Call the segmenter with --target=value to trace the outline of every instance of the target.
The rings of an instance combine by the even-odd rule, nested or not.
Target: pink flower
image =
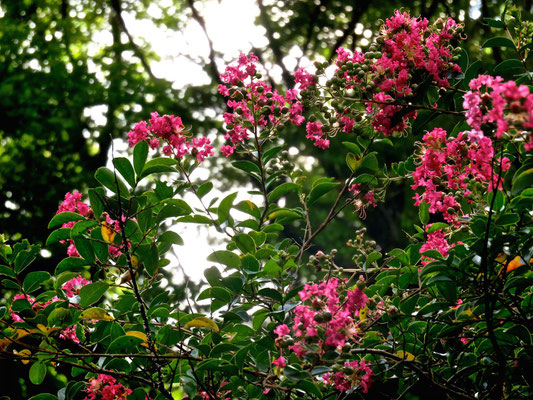
[[[85,389],[88,394],[83,400],[127,400],[127,396],[133,392],[116,381],[116,379],[109,375],[103,374],[99,374],[98,376],[90,380],[87,388]]]
[[[64,283],[61,287],[66,293],[67,297],[71,298],[77,295],[82,287],[92,282],[93,281],[87,280],[80,275],[78,275],[78,276]]]
[[[284,368],[286,365],[286,361],[284,357],[280,356],[279,358],[272,362],[272,364],[277,366],[281,368]]]
[[[290,330],[287,325],[283,324],[284,325],[280,325],[274,329],[274,334],[275,332],[278,336],[278,338],[282,337],[289,334],[290,332]]]

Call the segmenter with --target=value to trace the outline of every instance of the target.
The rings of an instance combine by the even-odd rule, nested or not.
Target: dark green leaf
[[[98,227],[91,230],[90,235],[91,239],[95,239],[91,241],[95,254],[99,261],[103,263],[107,261],[109,257],[109,249],[108,244],[105,243],[103,237],[101,233],[101,229],[102,228]]]
[[[332,182],[331,182],[329,183],[322,183],[315,186],[314,186],[309,195],[306,202],[308,206],[310,206],[315,203],[318,199],[334,189],[340,184]]]
[[[182,245],[184,244],[183,240],[180,235],[173,231],[167,231],[158,237],[158,242],[167,242],[173,244]]]
[[[135,145],[133,153],[133,162],[135,171],[139,176],[142,171],[146,161],[148,154],[148,143],[145,141],[141,141]]]
[[[268,195],[268,199],[271,203],[275,202],[280,198],[284,196],[288,193],[292,191],[297,191],[300,186],[298,184],[291,182],[287,182],[278,186]]]
[[[483,43],[482,48],[497,47],[503,47],[514,48],[514,44],[513,41],[506,37],[496,37],[489,39]]]
[[[105,167],[101,167],[97,169],[95,175],[95,179],[99,182],[105,187],[113,192],[118,194],[120,191],[120,195],[124,197],[129,197],[129,191],[124,183],[120,177],[115,175],[111,170]]]
[[[47,247],[48,246],[50,245],[66,239],[70,239],[70,233],[71,229],[69,228],[61,228],[52,232],[49,236],[46,242]]]
[[[249,254],[254,254],[256,249],[256,246],[254,240],[247,234],[241,233],[233,236],[232,240],[233,240],[239,249],[244,254],[251,253]]]
[[[21,250],[15,258],[14,265],[14,271],[18,274],[23,271],[26,267],[32,263],[35,259],[40,250],[39,246],[32,245],[28,250]]]
[[[135,187],[135,173],[133,167],[128,159],[123,157],[118,157],[113,159],[113,163],[115,167],[120,173],[131,187]]]
[[[449,225],[445,223],[439,222],[431,224],[428,228],[427,226],[426,233],[428,234],[436,232],[437,230],[446,229],[450,226]]]
[[[209,181],[201,185],[196,191],[197,196],[200,198],[201,198],[207,194],[211,191],[213,187],[213,183]]]
[[[79,214],[72,212],[63,212],[58,214],[57,214],[53,217],[48,226],[49,229],[53,229],[64,224],[68,222],[82,220],[86,218],[84,217]]]
[[[259,167],[254,163],[250,161],[242,160],[238,161],[232,162],[232,166],[245,172],[250,173],[255,173],[259,175],[260,176],[261,175],[261,171]]]
[[[234,192],[225,197],[220,203],[219,208],[218,206],[217,212],[219,220],[218,222],[221,224],[225,222],[228,218],[229,214],[229,211],[232,206],[233,202],[237,195],[237,192]]]
[[[80,303],[81,307],[85,308],[90,306],[94,304],[100,300],[100,299],[105,293],[109,289],[109,285],[105,282],[97,281],[83,286],[79,292],[79,295],[81,299]]]
[[[69,257],[62,260],[57,266],[55,271],[56,275],[60,274],[66,271],[78,271],[82,270],[81,266],[82,267],[90,265],[91,263],[84,259],[79,257]]]
[[[357,144],[350,142],[345,142],[347,141],[341,143],[350,150],[350,152],[354,153],[356,155],[354,156],[360,157],[362,153],[360,148]]]
[[[41,284],[50,279],[50,273],[43,271],[35,271],[29,273],[25,278],[23,284],[23,288],[26,293],[30,293],[38,289]]]

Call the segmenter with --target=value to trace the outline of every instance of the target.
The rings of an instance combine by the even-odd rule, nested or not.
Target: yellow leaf
[[[133,268],[137,269],[139,261],[137,256],[133,255],[131,257],[131,263]]]
[[[365,306],[365,307],[359,310],[359,318],[361,322],[364,322],[367,318],[368,307]]]
[[[80,315],[82,319],[103,320],[114,320],[114,317],[106,312],[105,310],[99,307],[93,307],[83,311]]]
[[[145,342],[147,341],[147,337],[145,333],[138,331],[130,331],[126,332],[126,335],[136,337],[144,341]]]
[[[18,355],[22,357],[27,357],[31,356],[31,351],[28,349],[24,349],[19,352],[14,351],[15,354]],[[26,365],[27,364],[31,361],[28,359],[22,359],[21,362]]]
[[[405,351],[401,350],[395,353],[395,354],[399,357],[407,361],[411,361],[415,360],[415,356],[412,354],[408,352],[403,352]]]
[[[115,236],[116,236],[116,232],[111,225],[105,221],[104,220],[101,224],[101,233],[104,240],[108,243],[113,243]]]
[[[214,330],[217,332],[219,331],[218,325],[212,320],[206,317],[198,317],[194,319],[185,324],[185,327],[188,328],[193,327],[206,328]]]

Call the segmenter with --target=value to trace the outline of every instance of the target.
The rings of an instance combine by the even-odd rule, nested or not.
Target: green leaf
[[[222,277],[219,270],[215,266],[205,269],[204,271],[204,275],[211,286],[215,286],[220,285]]]
[[[71,212],[61,212],[63,213],[56,214],[51,220],[48,226],[49,229],[53,229],[64,224],[65,223],[73,221],[83,220],[86,218],[77,213]]]
[[[379,165],[376,157],[375,152],[368,154],[362,161],[359,167],[359,168],[363,168],[367,169],[371,171],[377,171]]]
[[[423,225],[427,225],[429,221],[429,209],[430,205],[426,202],[422,201],[419,206],[419,218]]]
[[[69,228],[59,228],[61,229],[54,230],[49,236],[46,241],[46,245],[48,246],[50,245],[66,239],[70,239],[70,233],[71,229]]]
[[[25,278],[23,284],[23,288],[26,293],[30,293],[38,289],[41,284],[50,279],[50,273],[43,271],[35,271],[29,273]]]
[[[352,153],[348,153],[346,157],[346,162],[352,172],[355,172],[361,163],[361,159],[356,156],[356,155]]]
[[[504,226],[508,225],[512,225],[517,223],[521,220],[519,215],[514,213],[509,213],[511,214],[503,214],[498,216],[496,220],[496,225]]]
[[[428,234],[436,232],[437,230],[446,229],[450,226],[449,225],[445,223],[439,222],[431,224],[426,230],[427,235]]]
[[[76,223],[71,229],[71,239],[75,239],[76,237],[80,236],[88,231],[88,229],[92,228],[98,225],[99,224],[95,221],[91,220],[84,220]]]
[[[47,372],[45,364],[38,361],[34,363],[31,367],[29,371],[29,378],[32,383],[36,385],[40,385],[43,382]]]
[[[133,167],[128,159],[123,157],[118,157],[113,159],[113,163],[115,167],[120,173],[131,187],[135,187],[135,173]]]
[[[178,218],[176,221],[178,222],[187,223],[208,224],[212,224],[213,221],[208,217],[203,215],[197,215],[190,215]]]
[[[229,215],[229,211],[238,193],[234,192],[225,197],[220,203],[219,208],[218,206],[217,212],[219,220],[218,222],[221,224],[225,222],[227,220]]]
[[[235,235],[234,235],[232,239],[243,254],[248,254],[246,253],[254,254],[256,249],[256,245],[254,241],[248,234],[240,233]]]
[[[524,71],[524,66],[520,60],[514,59],[509,59],[502,62],[495,67],[494,72],[495,74],[504,75],[515,75]]]
[[[263,271],[268,277],[270,277],[274,278],[279,276],[281,271],[282,271],[281,267],[272,259],[265,264]]]
[[[158,242],[165,242],[173,244],[182,245],[184,244],[184,242],[180,235],[173,231],[167,231],[158,237]]]
[[[200,198],[201,198],[207,194],[211,191],[213,187],[213,183],[209,181],[201,185],[196,191],[197,196]]]
[[[493,37],[495,38],[488,39],[482,46],[482,48],[497,47],[502,47],[515,48],[514,43],[513,41],[506,37]]]
[[[417,116],[415,120],[412,124],[412,130],[413,134],[417,134],[420,133],[429,122],[438,116],[438,112],[434,110],[420,110],[418,111],[417,112]]]
[[[15,258],[14,265],[14,271],[18,274],[23,271],[26,267],[32,263],[35,259],[40,250],[39,246],[33,245],[27,250],[21,250]]]
[[[250,161],[243,160],[241,161],[236,161],[232,162],[232,166],[247,173],[255,173],[259,175],[260,176],[261,175],[261,171],[259,167],[254,163]]]
[[[439,251],[435,250],[427,250],[421,253],[421,254],[427,257],[435,259],[442,260],[443,258],[442,254]]]
[[[82,267],[90,265],[91,263],[84,259],[79,257],[69,257],[62,260],[57,266],[55,272],[56,275],[60,274],[66,271],[78,271],[82,270],[81,266]]]
[[[145,177],[151,174],[155,173],[168,172],[173,172],[177,170],[173,167],[177,164],[176,160],[169,158],[160,157],[151,160],[147,162],[144,166],[142,171],[139,177]]]
[[[498,29],[503,29],[505,25],[503,21],[491,18],[484,18],[484,22],[486,22],[488,26]]]
[[[284,367],[284,371],[285,377],[289,380],[294,382],[298,382],[306,379],[310,377],[309,373],[306,371],[302,370],[302,369],[292,365],[288,365]]]
[[[308,206],[310,206],[315,203],[318,199],[334,189],[339,185],[338,183],[330,182],[329,183],[325,182],[327,183],[322,183],[317,185],[313,187],[308,197],[306,202]]]
[[[29,399],[30,400],[58,400],[58,397],[54,395],[47,393],[43,393],[34,396]]]
[[[139,176],[142,171],[146,161],[148,154],[148,143],[145,141],[141,141],[135,145],[133,153],[133,162],[135,171]]]
[[[97,169],[95,175],[95,179],[99,182],[105,187],[113,192],[118,194],[120,190],[120,195],[127,198],[129,197],[129,191],[124,183],[121,178],[117,176],[109,169],[105,167],[101,167]]]
[[[82,236],[76,236],[73,240],[76,248],[81,257],[91,263],[89,264],[94,264],[96,260],[95,257],[94,250],[91,244],[90,240]]]
[[[97,187],[99,188],[91,188],[88,192],[90,201],[91,209],[92,207],[94,213],[94,217],[96,218],[100,217],[100,216],[104,210],[104,204],[103,204],[101,199],[105,194],[105,190],[101,189],[103,188]]]
[[[92,305],[100,300],[100,299],[105,293],[109,289],[109,285],[104,282],[98,281],[86,285],[81,288],[79,292],[79,295],[81,299],[80,304],[82,308],[85,308]]]
[[[222,264],[226,265],[233,268],[237,268],[241,265],[241,261],[238,255],[230,251],[226,250],[219,250],[210,254],[207,258],[208,261],[216,262]]]
[[[167,218],[179,217],[190,214],[192,211],[191,207],[183,200],[179,199],[170,199],[164,207],[160,211],[157,216],[157,221],[160,222]]]
[[[101,233],[101,229],[102,228],[98,227],[90,231],[90,236],[92,240],[91,242],[96,256],[100,262],[105,263],[109,258],[109,247],[104,241],[103,237]]]
[[[374,251],[367,256],[366,261],[366,265],[367,267],[374,262],[382,258],[382,254],[380,252]]]
[[[108,353],[113,354],[122,354],[124,353],[129,354],[138,352],[138,346],[145,343],[145,339],[131,335],[124,335],[119,337],[112,341],[107,350]]]
[[[511,191],[514,196],[518,195],[524,190],[533,187],[533,168],[530,168],[523,171],[517,171],[517,173],[513,178],[513,182]]]
[[[269,149],[263,153],[263,160],[264,166],[282,150],[284,146],[277,146],[270,149]]]
[[[349,151],[353,153],[358,157],[360,157],[362,153],[360,148],[357,144],[350,142],[344,141],[346,142],[342,142],[342,143]]]
[[[154,244],[149,245],[145,245],[139,246],[137,252],[140,256],[144,264],[146,271],[150,276],[154,276],[158,268],[159,264],[159,254],[157,246]]]
[[[275,202],[280,198],[284,196],[288,193],[293,191],[297,191],[300,186],[298,184],[291,182],[287,182],[278,186],[268,195],[268,199],[271,203]]]

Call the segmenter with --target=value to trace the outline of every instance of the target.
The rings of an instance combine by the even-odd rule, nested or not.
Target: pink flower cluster
[[[423,187],[425,193],[415,195],[415,205],[418,206],[423,201],[429,204],[429,213],[441,212],[446,221],[459,226],[458,216],[461,212],[460,199],[469,195],[471,186],[474,182],[488,183],[488,191],[493,190],[498,181],[498,172],[492,166],[494,151],[491,140],[484,136],[476,142],[467,141],[467,133],[459,133],[457,137],[447,137],[447,132],[439,127],[424,135],[419,158],[419,163],[413,175],[414,183],[411,187],[415,189]],[[509,160],[505,157],[495,164],[501,164],[501,170],[505,172],[510,166]]]
[[[81,201],[82,194],[75,190],[73,193],[65,193],[65,200],[60,205],[56,214],[63,212],[74,212],[86,217],[89,218],[93,217],[94,213],[88,204]],[[66,239],[65,241],[61,241],[61,243],[67,242],[69,245],[67,251],[67,255],[70,257],[80,257],[78,252],[72,239]],[[118,247],[110,245],[109,250],[110,255],[117,258],[121,253]],[[114,225],[116,230],[118,230],[118,222],[112,219],[106,214],[106,222],[110,225]],[[70,221],[62,225],[62,228],[72,228],[77,221]]]
[[[78,276],[64,283],[61,287],[65,292],[67,296],[67,297],[71,298],[77,295],[82,287],[88,284],[92,283],[93,282],[84,278],[80,275],[78,275]]]
[[[128,134],[128,139],[131,148],[140,141],[147,141],[152,149],[158,148],[163,144],[162,152],[166,155],[175,157],[181,159],[186,155],[190,154],[196,158],[198,162],[202,162],[206,158],[213,155],[213,148],[209,139],[204,137],[198,138],[194,138],[189,141],[183,124],[181,118],[173,115],[165,115],[161,116],[156,112],[152,112],[149,122],[143,121],[138,122]]]
[[[448,252],[455,244],[450,245],[447,241],[445,237],[446,233],[442,228],[431,233],[427,234],[426,242],[422,246],[419,251],[421,254],[426,251],[431,250],[436,250],[444,257],[448,257]],[[424,266],[434,259],[424,256],[423,256],[421,262]],[[426,228],[427,230],[431,225],[430,223]]]
[[[85,390],[88,394],[83,400],[126,400],[128,395],[132,393],[131,389],[125,387],[121,384],[112,376],[104,374],[99,374],[97,377],[91,378],[87,387]]]
[[[328,148],[330,143],[328,139],[324,138],[324,134],[323,127],[321,122],[307,122],[306,129],[307,133],[306,138],[312,140],[315,146],[319,147],[320,149],[324,149]]]
[[[484,137],[482,126],[488,124],[495,124],[495,136],[499,138],[506,132],[515,131],[514,136],[519,137],[524,141],[526,150],[533,151],[533,95],[527,85],[518,85],[513,81],[503,82],[503,78],[480,75],[469,84],[471,90],[465,94],[463,106],[466,111],[467,122],[473,128],[469,133],[469,139],[479,141]]]
[[[342,348],[346,342],[350,340],[355,341],[357,333],[357,324],[355,317],[359,315],[359,310],[364,307],[367,301],[367,297],[363,291],[357,287],[351,290],[346,287],[346,282],[333,278],[318,284],[306,284],[299,294],[302,301],[310,303],[310,305],[303,304],[296,307],[293,331],[294,336],[299,339],[294,345],[290,345],[289,349],[294,351],[301,359],[307,353],[308,349],[320,349],[324,352],[324,347]],[[278,326],[274,331],[278,336],[277,343],[283,341],[291,332],[288,326],[284,324]],[[285,359],[280,358],[275,365],[284,366]]]
[[[26,299],[32,305],[32,309],[36,312],[45,309],[49,305],[54,302],[60,301],[60,299],[56,296],[45,302],[36,302],[34,298],[28,295],[24,294],[18,294],[13,297],[13,302],[20,299]],[[66,340],[71,340],[76,343],[80,343],[80,341],[76,335],[76,329],[75,324],[61,331],[59,335],[60,338]],[[16,313],[11,310],[11,317],[14,322],[24,322],[24,319],[22,318]]]
[[[450,40],[458,34],[460,26],[451,19],[439,19],[431,26],[426,18],[413,18],[406,12],[401,13],[398,9],[393,16],[387,20],[381,30],[378,42],[382,41],[381,55],[372,66],[373,73],[371,79],[375,84],[377,89],[372,98],[374,102],[367,102],[367,110],[373,117],[372,123],[375,129],[387,135],[405,130],[407,120],[416,118],[416,110],[401,115],[403,107],[390,103],[394,103],[416,92],[415,86],[425,81],[429,77],[438,87],[447,87],[449,83],[447,77],[450,72],[461,72],[460,67],[452,62],[453,54],[449,51]]]
[[[241,53],[236,66],[227,66],[225,72],[219,76],[224,83],[219,85],[219,92],[228,98],[227,105],[233,111],[224,113],[224,121],[228,130],[224,137],[230,140],[231,144],[223,145],[221,151],[226,156],[233,154],[237,144],[244,143],[250,136],[250,132],[256,132],[258,128],[269,129],[274,129],[290,122],[299,125],[303,123],[304,119],[302,115],[303,106],[297,99],[298,90],[290,89],[283,95],[263,81],[258,80],[256,63],[258,59],[252,52],[247,56]],[[314,77],[303,71],[299,71],[297,81],[301,88],[305,88],[313,83]]]
[[[367,393],[373,381],[372,377],[374,374],[368,363],[364,359],[360,361],[345,362],[345,367],[343,372],[327,373],[323,375],[324,382],[329,385],[334,385],[336,389],[342,392],[346,391],[358,385],[361,386],[363,393]]]
[[[65,194],[64,200],[59,206],[56,214],[63,212],[72,212],[77,213],[83,216],[89,217],[93,217],[93,212],[89,205],[81,201],[82,195],[81,193],[75,190],[74,192]],[[69,244],[67,251],[68,257],[79,257],[79,254],[76,248],[72,239],[67,239],[66,242]],[[77,221],[70,221],[62,225],[62,228],[70,228],[74,226]],[[66,241],[61,241],[63,243]]]

